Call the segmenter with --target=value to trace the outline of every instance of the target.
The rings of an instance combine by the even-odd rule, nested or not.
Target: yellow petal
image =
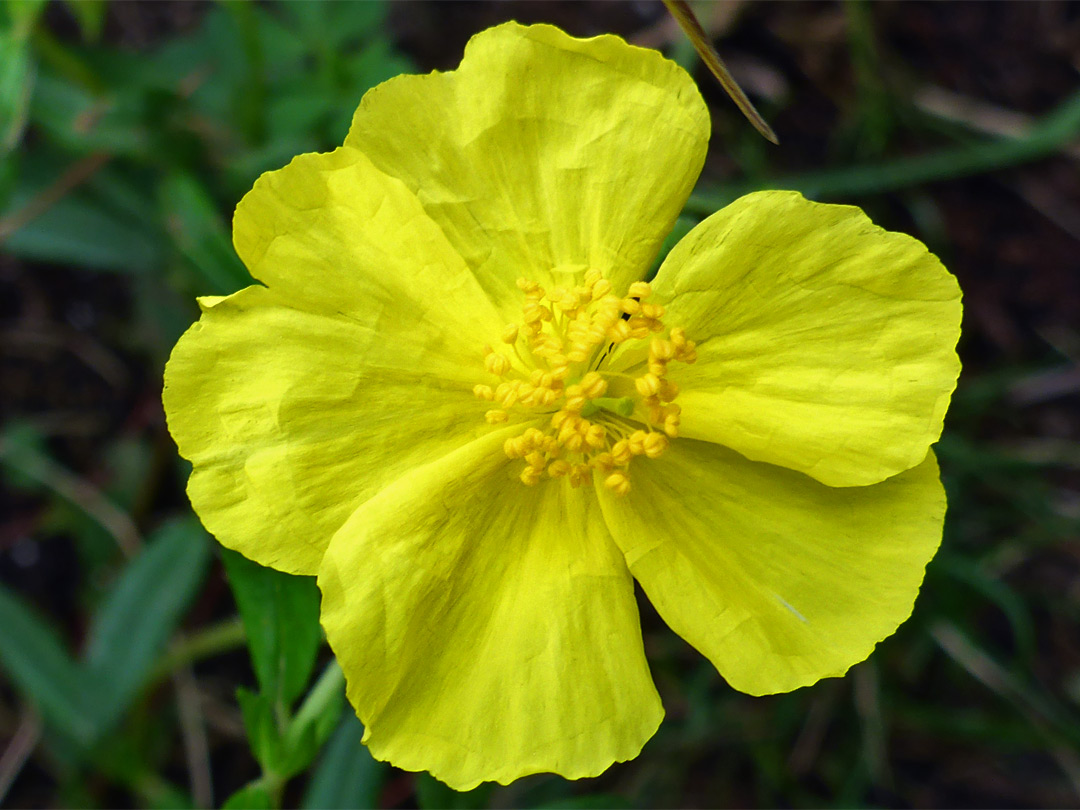
[[[457,71],[394,78],[365,94],[345,143],[364,151],[380,169],[408,184],[497,301],[512,293],[516,276],[527,276],[547,285],[593,268],[604,272],[620,293],[629,281],[640,278],[671,228],[700,171],[711,127],[706,108],[689,74],[655,51],[634,47],[612,34],[580,41],[548,25],[523,26],[511,22],[473,36]]]
[[[572,779],[598,774],[612,763],[634,757],[659,724],[663,712],[646,666],[632,582],[619,551],[606,531],[592,489],[571,489],[564,478],[526,487],[517,480],[518,464],[503,457],[502,442],[521,428],[499,430],[426,467],[414,470],[361,507],[333,538],[319,572],[323,627],[348,680],[347,693],[366,729],[365,741],[374,756],[408,770],[426,770],[460,791],[489,780],[506,783],[526,774],[552,771]]]
[[[634,474],[634,491],[624,499],[601,493],[603,514],[635,577],[668,625],[711,660],[732,687],[756,695],[788,691],[828,677],[841,676],[909,616],[927,565],[940,543],[946,501],[933,454],[915,468],[871,487],[831,488],[792,470],[747,460],[735,452],[707,443],[680,438],[662,458],[651,461]]]
[[[178,342],[166,367],[163,400],[170,430],[183,456],[194,465],[187,492],[204,525],[224,544],[265,565],[298,574],[315,574],[330,537],[361,502],[409,469],[443,455],[484,429],[483,407],[470,393],[481,359],[468,353],[434,321],[405,333],[326,311],[305,311],[288,306],[271,289],[252,287],[207,306],[202,317]]]
[[[669,300],[667,322],[685,327],[687,337],[698,342],[696,365],[672,364],[669,376],[681,388],[682,435],[720,443],[750,458],[800,470],[831,486],[871,485],[919,463],[938,436],[960,366],[955,350],[961,319],[960,291],[954,278],[918,240],[874,226],[858,208],[811,203],[795,192],[763,192],[745,196],[700,224],[669,255],[653,284],[657,300]]]
[[[389,341],[434,323],[448,334],[471,340],[477,354],[485,342],[497,342],[505,321],[439,228],[424,212],[416,197],[401,182],[380,172],[358,151],[344,146],[329,154],[301,154],[283,169],[263,174],[236,208],[233,225],[233,245],[252,274],[300,309],[321,308],[379,328]]]

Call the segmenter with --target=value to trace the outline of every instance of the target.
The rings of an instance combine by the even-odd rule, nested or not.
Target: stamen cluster
[[[679,387],[666,377],[670,362],[695,362],[695,344],[676,326],[663,338],[665,307],[645,302],[653,292],[647,282],[633,282],[623,298],[612,293],[612,285],[596,270],[585,273],[584,283],[571,288],[557,287],[548,291],[532,280],[519,279],[517,283],[525,297],[521,323],[508,325],[502,334],[505,352],[484,346],[484,370],[501,380],[494,386],[481,383],[473,388],[476,397],[497,405],[484,415],[489,424],[508,422],[512,411],[523,410],[526,417],[550,416],[543,428],[532,426],[503,444],[507,457],[526,461],[519,480],[528,485],[538,484],[545,471],[550,478],[566,477],[575,488],[590,480],[594,470],[604,476],[604,486],[623,496],[630,490],[628,467],[634,456],[659,457],[678,434],[681,409],[675,402]],[[604,371],[603,363],[613,346],[629,341],[649,341],[647,369],[639,376]]]

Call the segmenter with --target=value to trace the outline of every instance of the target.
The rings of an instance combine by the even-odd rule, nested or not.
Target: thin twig
[[[774,144],[780,143],[776,134],[757,110],[730,73],[688,4],[685,0],[663,0],[665,6],[691,41],[702,60],[717,79],[722,87],[743,114],[761,135]]]
[[[10,742],[0,759],[0,803],[2,803],[12,785],[25,765],[41,738],[41,721],[37,714],[32,712],[26,712]]]
[[[182,740],[189,776],[189,784],[195,807],[210,808],[214,807],[209,747],[205,723],[201,708],[198,688],[189,665],[185,665],[173,670],[172,679],[175,689]]]
[[[142,540],[137,528],[129,516],[110,501],[95,487],[46,456],[28,448],[12,449],[9,443],[0,438],[0,461],[44,485],[79,508],[113,537],[124,555],[130,558],[136,554],[142,545]]]
[[[31,198],[19,209],[0,219],[0,244],[17,231],[45,212],[79,185],[87,180],[113,156],[104,152],[95,152],[75,162],[52,184]]]
[[[214,625],[194,635],[181,637],[175,640],[168,650],[158,661],[148,678],[148,682],[153,683],[180,668],[200,660],[240,648],[245,644],[246,636],[242,620],[237,616]]]

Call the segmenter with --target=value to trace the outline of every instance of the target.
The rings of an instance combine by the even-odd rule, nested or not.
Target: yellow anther
[[[585,445],[585,440],[581,433],[575,432],[564,437],[563,439],[561,433],[559,441],[571,452],[580,452]]]
[[[620,343],[630,338],[630,328],[627,321],[619,319],[608,330],[608,337],[614,343]]]
[[[616,465],[613,457],[610,452],[601,452],[594,455],[590,460],[589,465],[602,473],[609,473]]]
[[[555,478],[561,477],[567,475],[571,469],[571,465],[566,461],[562,459],[556,459],[549,464],[547,470],[550,477]]]
[[[573,487],[579,487],[591,477],[591,470],[587,464],[575,464],[571,469],[569,475],[569,479]]]
[[[582,379],[580,384],[580,388],[583,394],[590,399],[602,396],[607,391],[608,383],[599,373],[594,371],[586,374]]]
[[[618,441],[612,446],[611,455],[616,465],[623,466],[629,464],[633,456],[627,440],[623,439]]]
[[[498,376],[502,376],[509,370],[510,364],[508,359],[504,356],[497,353],[491,353],[486,356],[485,361],[485,368],[488,372]]]
[[[516,404],[519,398],[517,386],[511,383],[503,383],[495,390],[495,400],[504,408],[509,408]]]
[[[665,379],[660,381],[658,396],[664,402],[671,402],[678,396],[679,390],[677,384],[669,380]]]
[[[505,456],[526,461],[519,480],[531,486],[545,477],[567,478],[574,487],[601,480],[614,492],[625,495],[630,490],[630,466],[637,455],[651,460],[661,455],[680,431],[680,408],[672,402],[679,394],[678,386],[666,378],[671,362],[694,362],[697,349],[680,328],[667,329],[662,320],[666,313],[664,305],[643,302],[653,294],[648,282],[634,282],[622,298],[612,292],[612,285],[599,271],[589,269],[578,284],[554,287],[548,294],[538,283],[521,278],[517,285],[524,295],[520,322],[508,325],[500,336],[504,346],[514,347],[504,354],[487,345],[483,347],[484,369],[503,379],[496,384],[474,386],[473,395],[498,406],[484,415],[490,425],[510,421],[511,409],[518,408],[526,420],[546,419],[503,442]],[[646,345],[632,347],[637,353],[647,346],[646,369],[633,379],[634,387],[628,390],[606,368],[605,359],[613,344],[640,339]],[[644,422],[648,429],[632,429],[633,422]],[[621,396],[610,395],[613,386]]]
[[[531,466],[527,466],[520,472],[519,479],[522,483],[530,486],[535,485],[539,482],[542,470],[538,470],[537,468]]]
[[[585,440],[588,445],[594,449],[598,449],[602,447],[606,444],[606,432],[603,426],[598,424],[593,424],[586,430]]]
[[[635,388],[642,397],[651,397],[656,395],[660,390],[661,386],[661,382],[658,376],[650,372],[642,376],[635,379]]]
[[[654,337],[650,343],[649,357],[650,355],[650,361],[655,361],[668,362],[674,358],[676,351],[674,343],[672,341]]]
[[[623,496],[629,493],[631,487],[629,478],[625,472],[617,470],[608,475],[604,482],[605,487],[613,491],[616,495]]]
[[[648,458],[653,459],[657,458],[670,446],[667,438],[664,434],[652,432],[654,433],[648,433],[644,441],[644,453]]]
[[[675,438],[678,436],[680,424],[680,417],[677,415],[668,415],[664,420],[663,425],[663,429],[666,435],[670,438]]]
[[[522,440],[531,448],[539,447],[543,441],[544,437],[543,432],[536,428],[532,427],[527,429],[521,436]]]
[[[626,323],[629,329],[630,337],[640,340],[647,338],[652,330],[652,320],[635,316],[629,319]]]

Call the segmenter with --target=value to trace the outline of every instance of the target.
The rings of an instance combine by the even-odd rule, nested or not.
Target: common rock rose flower
[[[406,769],[427,770],[456,789],[543,771],[584,778],[637,754],[664,714],[645,659],[634,592],[635,578],[665,621],[712,662],[732,687],[756,695],[787,691],[844,673],[909,615],[925,569],[940,541],[945,499],[932,451],[958,373],[959,291],[954,279],[918,240],[877,228],[855,207],[815,204],[790,191],[750,194],[705,220],[673,249],[650,284],[642,280],[700,173],[711,129],[707,109],[688,74],[660,54],[608,36],[577,40],[552,27],[506,24],[475,36],[455,71],[394,78],[364,95],[342,149],[305,155],[260,178],[235,211],[234,246],[260,285],[202,302],[203,316],[178,342],[166,370],[164,398],[170,430],[194,468],[187,491],[200,518],[224,545],[279,571],[319,576],[323,624],[374,756]]]

